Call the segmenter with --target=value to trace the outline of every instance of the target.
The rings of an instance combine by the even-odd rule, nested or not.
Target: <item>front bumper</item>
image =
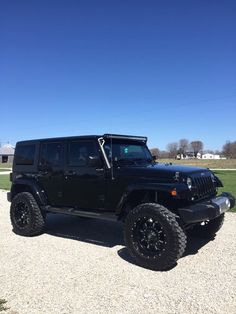
[[[201,222],[207,220],[211,220],[219,216],[223,213],[232,208],[235,206],[235,200],[234,196],[229,193],[222,193],[220,196],[192,205],[186,208],[182,208],[178,209],[179,214],[182,220],[187,224]]]

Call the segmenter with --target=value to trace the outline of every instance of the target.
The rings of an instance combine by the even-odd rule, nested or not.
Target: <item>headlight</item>
[[[214,184],[216,181],[215,177],[212,173],[211,175],[211,179]]]
[[[192,186],[192,182],[191,178],[188,177],[186,181],[188,187],[191,191]]]

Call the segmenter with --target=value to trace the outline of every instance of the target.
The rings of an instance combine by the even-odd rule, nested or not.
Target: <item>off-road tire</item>
[[[186,247],[186,236],[183,230],[178,223],[173,213],[166,208],[158,204],[152,203],[145,203],[138,206],[131,210],[127,216],[125,221],[124,234],[124,240],[130,254],[138,265],[149,269],[162,271],[163,270],[167,270],[176,265],[177,260],[183,255]],[[148,249],[142,249],[151,238],[151,246],[155,252],[149,253],[150,245]],[[150,229],[145,229],[145,223],[150,225],[150,221],[152,225],[148,227]],[[140,232],[142,237],[144,232],[144,238],[140,239]],[[138,231],[137,223],[141,227]],[[140,221],[144,221],[143,225]],[[153,232],[153,228],[156,230]],[[142,243],[146,244],[142,245]]]
[[[11,222],[13,227],[13,231],[17,234],[24,236],[33,236],[38,235],[42,233],[45,225],[45,218],[42,214],[40,209],[35,199],[31,193],[27,192],[23,192],[16,195],[13,199],[11,204],[10,213]]]
[[[200,224],[200,223],[194,226],[188,230],[189,235],[202,238],[214,238],[216,234],[221,228],[224,222],[224,217],[225,219],[224,213],[214,219],[204,222],[204,224]]]

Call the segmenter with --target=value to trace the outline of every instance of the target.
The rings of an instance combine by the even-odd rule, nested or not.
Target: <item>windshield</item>
[[[152,157],[150,152],[144,142],[138,141],[112,140],[112,144],[110,139],[109,139],[105,141],[104,149],[107,156],[108,160],[111,160],[111,157],[114,163],[123,164],[133,164],[148,163],[152,162]],[[112,152],[111,149],[111,145],[112,147]]]

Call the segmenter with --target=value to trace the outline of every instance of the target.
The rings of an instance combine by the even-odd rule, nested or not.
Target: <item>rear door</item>
[[[59,206],[63,204],[63,182],[64,178],[63,174],[64,152],[64,145],[63,141],[49,141],[45,142],[41,142],[40,147],[40,155],[38,169],[39,177],[39,181],[47,196],[49,204],[53,206]]]
[[[89,163],[89,158],[96,156],[98,157],[99,153],[96,141],[92,140],[82,139],[80,140],[70,140],[67,142],[66,165],[64,175],[64,184],[63,188],[65,205],[75,207],[82,209],[105,209],[105,204],[107,181],[105,174],[105,169],[102,162],[100,167],[90,166]]]

